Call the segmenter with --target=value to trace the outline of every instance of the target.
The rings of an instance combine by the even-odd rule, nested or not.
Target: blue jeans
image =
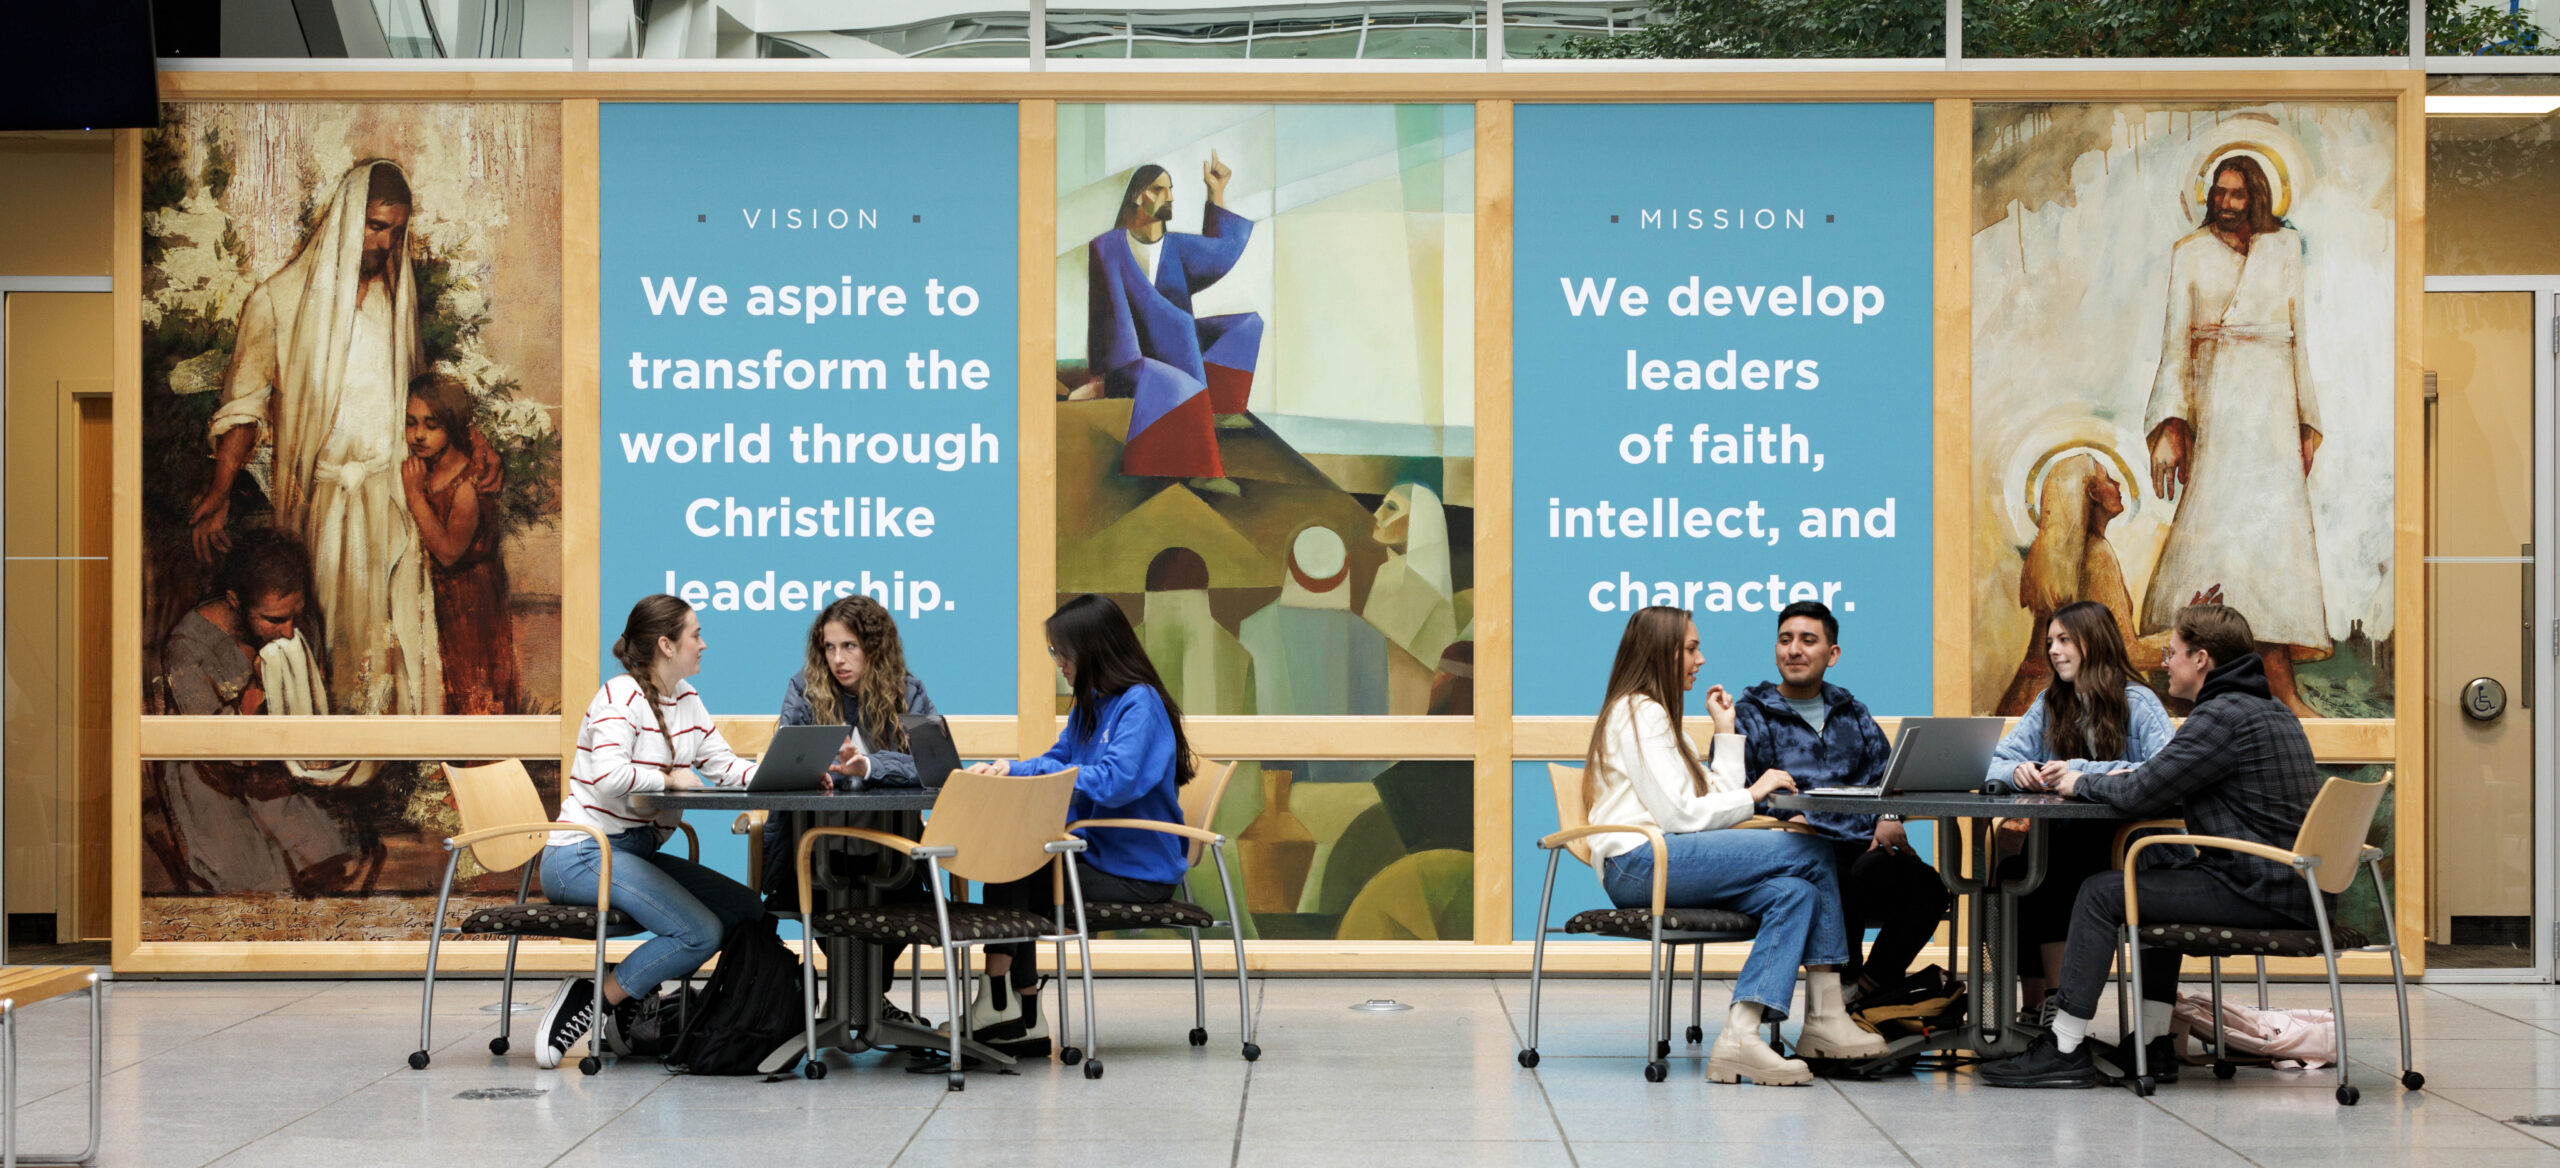
[[[654,935],[615,967],[615,979],[631,997],[649,994],[663,981],[690,975],[715,955],[729,930],[763,913],[758,896],[738,881],[685,858],[660,852],[661,841],[655,827],[642,826],[608,837],[615,855],[610,903]],[[593,906],[597,901],[600,866],[599,848],[591,838],[544,848],[540,878],[547,897],[552,903]]]
[[[1713,908],[1750,914],[1759,919],[1759,931],[1737,980],[1734,999],[1758,1004],[1770,1020],[1787,1017],[1799,966],[1842,964],[1848,953],[1836,873],[1828,841],[1814,836],[1778,830],[1730,829],[1666,835],[1669,868],[1666,895],[1667,906]],[[1603,862],[1603,889],[1618,907],[1649,907],[1655,860],[1648,844]]]

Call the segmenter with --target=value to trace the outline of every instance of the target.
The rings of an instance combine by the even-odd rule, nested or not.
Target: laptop
[[[825,786],[825,771],[833,763],[849,732],[844,725],[781,726],[775,733],[746,789],[756,794],[817,790]]]
[[[1825,787],[1803,792],[1808,795],[1843,798],[1876,798],[1909,792],[1969,792],[1979,789],[2003,730],[2004,720],[1995,716],[1903,719],[1882,780],[1873,787]]]
[[[901,715],[901,724],[909,739],[909,753],[914,761],[920,782],[927,788],[941,788],[952,772],[961,768],[961,762],[945,721],[940,715]]]

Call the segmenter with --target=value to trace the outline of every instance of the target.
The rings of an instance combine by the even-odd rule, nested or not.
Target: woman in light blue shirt
[[[2036,790],[2064,772],[2103,773],[2135,767],[2163,747],[2175,732],[2157,695],[2136,680],[2114,615],[2100,603],[2084,600],[2056,611],[2043,633],[2054,680],[1997,747],[1986,778],[1986,789]],[[2022,978],[2023,1002],[2036,1009],[2057,977],[2072,910],[2083,881],[2112,867],[2113,822],[2065,820],[2050,824],[2047,878],[2020,902],[2018,939],[2041,953],[2044,978]]]

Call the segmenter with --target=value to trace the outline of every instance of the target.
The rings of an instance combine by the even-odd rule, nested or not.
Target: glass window
[[[2442,76],[2430,80],[2427,119],[2427,272],[2432,275],[2541,274],[2560,272],[2560,135],[2553,111],[2560,110],[2560,76]],[[2501,104],[2525,112],[2482,113]]]
[[[760,5],[737,0],[694,0],[680,4],[611,1],[594,5],[590,14],[590,54],[596,58],[735,59],[920,59],[1025,58],[1030,54],[1029,4],[984,0],[920,0],[892,5],[841,1]]]
[[[1507,2],[1503,9],[1506,57],[1727,59],[1874,58],[1938,57],[1944,52],[1944,5],[1936,0],[1903,0],[1897,5],[1851,8],[1837,0],[1779,5],[1714,0],[1679,5],[1618,2]]]
[[[2271,19],[2265,6],[2248,4],[2175,5],[2152,0],[1966,0],[1963,4],[1963,55],[1984,58],[2155,58],[2389,56],[2406,54],[2409,11],[2403,0],[2314,0],[2294,6],[2286,19]],[[2466,0],[2454,0],[2454,7],[2477,8]],[[2429,10],[2449,7],[2438,0]]]
[[[1382,59],[1474,59],[1485,55],[1483,4],[1407,2],[1372,4],[1259,4],[1189,9],[1052,8],[1047,19],[1047,56],[1064,58]]]

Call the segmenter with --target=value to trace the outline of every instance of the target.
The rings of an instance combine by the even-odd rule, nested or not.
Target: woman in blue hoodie
[[[1178,788],[1193,778],[1193,760],[1182,726],[1181,713],[1117,604],[1090,592],[1067,601],[1045,624],[1049,652],[1070,685],[1074,702],[1067,725],[1052,750],[1033,760],[983,763],[968,769],[979,773],[1024,776],[1079,769],[1067,819],[1125,818],[1183,823]],[[1093,828],[1082,833],[1089,847],[1076,858],[1083,895],[1088,902],[1159,903],[1173,899],[1188,870],[1184,841],[1173,834],[1131,829]],[[1017,1057],[1047,1057],[1050,1033],[1037,1008],[1035,945],[1018,943],[988,947],[985,978],[977,985],[970,1012],[972,1031],[979,1040]],[[1046,914],[1052,906],[1052,878],[1045,869],[1023,880],[987,886],[985,901]]]

